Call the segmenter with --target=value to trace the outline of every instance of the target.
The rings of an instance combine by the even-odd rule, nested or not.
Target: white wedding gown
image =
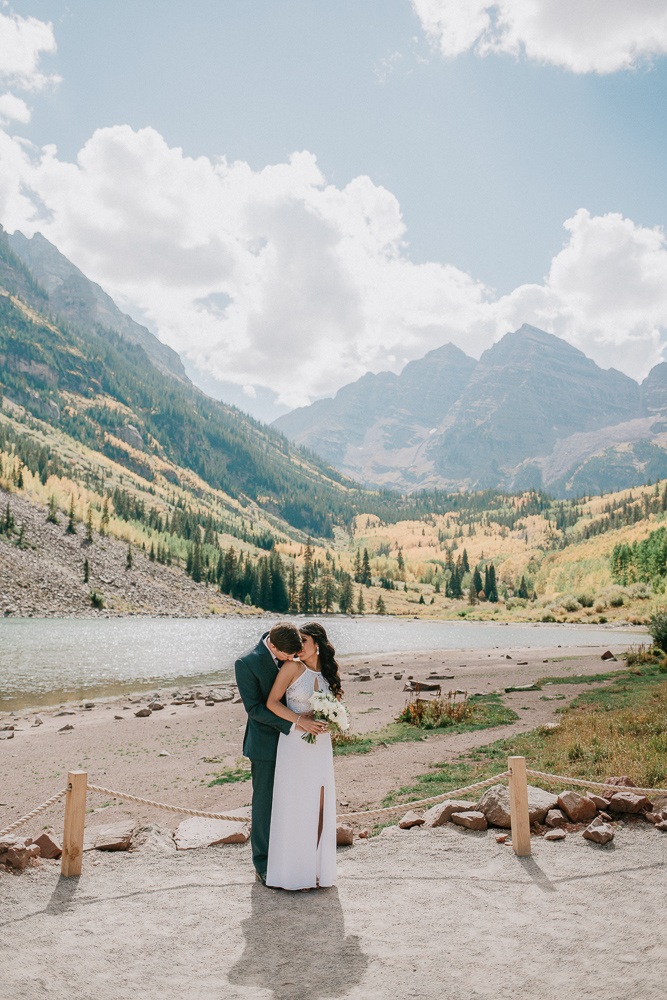
[[[267,869],[267,885],[292,890],[319,886],[330,887],[336,879],[336,804],[331,737],[326,733],[319,735],[314,745],[303,740],[303,732],[294,728],[289,735],[280,734],[277,751]],[[313,711],[309,701],[315,689],[329,693],[329,686],[320,673],[307,668],[286,691],[287,707],[299,714]],[[317,838],[320,816],[321,788],[324,788],[323,826],[319,844]]]

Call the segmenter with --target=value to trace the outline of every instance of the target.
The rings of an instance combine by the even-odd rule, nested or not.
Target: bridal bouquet
[[[309,700],[313,709],[315,719],[325,720],[334,731],[344,732],[350,728],[346,707],[332,695],[323,692],[315,691]],[[314,734],[307,733],[302,737],[307,743],[314,744],[317,738]]]

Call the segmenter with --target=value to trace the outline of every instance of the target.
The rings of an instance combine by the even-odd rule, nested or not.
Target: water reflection
[[[251,889],[251,915],[242,923],[246,950],[229,972],[229,981],[233,985],[271,990],[274,1000],[301,1000],[344,996],[363,979],[369,958],[362,952],[359,937],[345,934],[343,912],[336,888],[303,893],[273,891],[257,884]]]

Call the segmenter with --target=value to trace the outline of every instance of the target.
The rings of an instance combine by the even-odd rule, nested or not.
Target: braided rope
[[[542,772],[527,768],[525,772],[529,775],[551,781],[577,785],[585,787],[600,788],[615,792],[626,791],[634,793],[641,793],[647,795],[663,794],[667,796],[667,789],[655,788],[634,787],[614,785],[609,785],[602,783]]]
[[[337,818],[342,820],[361,818],[400,811],[438,803],[462,793],[474,791],[492,785],[500,779],[509,777],[510,772],[506,771],[470,785],[459,788],[428,798],[387,807],[351,813],[339,814]]]
[[[166,804],[113,790],[100,786],[88,784],[87,787],[88,791],[96,792],[129,801],[135,802],[144,805],[162,809],[173,812],[193,816],[239,823],[246,823],[249,821],[237,815],[219,813],[215,813],[197,810]]]
[[[12,824],[0,832],[0,838],[7,835],[55,803],[66,794],[67,789],[62,789],[35,809],[18,819]]]

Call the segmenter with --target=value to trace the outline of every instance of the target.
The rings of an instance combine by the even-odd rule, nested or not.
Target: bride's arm
[[[303,715],[299,715],[287,707],[281,700],[289,686],[297,677],[300,664],[294,661],[286,661],[279,671],[268,698],[267,703],[267,708],[276,715],[292,723],[296,724],[296,728],[316,735],[324,731],[328,728],[325,723]]]

